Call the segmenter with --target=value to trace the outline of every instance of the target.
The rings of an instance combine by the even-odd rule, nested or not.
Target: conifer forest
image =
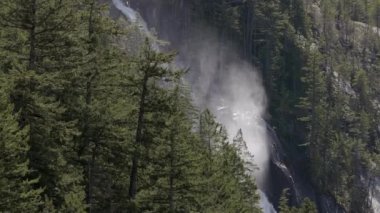
[[[380,0],[0,0],[0,213],[296,213],[380,213]]]

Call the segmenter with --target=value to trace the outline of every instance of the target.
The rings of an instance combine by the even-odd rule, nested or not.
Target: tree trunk
[[[36,50],[36,10],[37,6],[36,4],[36,0],[33,0],[31,4],[30,13],[31,11],[31,26],[29,30],[29,43],[30,47],[29,54],[29,60],[28,69],[31,70],[35,69],[37,59]]]
[[[175,133],[172,129],[172,132],[170,140],[170,166],[169,185],[169,204],[170,212],[173,213],[175,212],[174,201],[174,179],[175,175],[174,168],[174,160],[175,162],[174,155],[175,151],[174,136]]]
[[[140,98],[139,109],[137,126],[135,140],[135,150],[133,154],[132,163],[132,167],[130,177],[129,196],[132,201],[135,197],[137,193],[137,181],[138,167],[140,151],[140,145],[142,144],[143,130],[143,122],[145,110],[145,100],[147,93],[147,85],[149,77],[148,75],[148,71],[145,71],[143,80],[142,85],[142,92]]]
[[[90,146],[91,142],[89,127],[89,117],[91,112],[89,110],[90,106],[92,103],[92,86],[93,74],[89,72],[86,87],[86,93],[85,97],[86,105],[86,117],[85,117],[83,133],[84,137],[84,146]],[[89,213],[93,212],[92,211],[93,189],[93,177],[95,164],[97,145],[95,141],[95,146],[92,150],[91,156],[91,160],[88,160],[87,165],[88,169],[84,169],[88,171],[87,176],[87,181],[86,200],[89,207]],[[90,44],[89,49],[89,53],[96,51],[95,46],[92,42],[94,32],[93,23],[93,17],[95,2],[95,0],[92,0],[90,7],[90,14],[88,22],[88,37]],[[94,69],[96,70],[97,68],[95,65]]]

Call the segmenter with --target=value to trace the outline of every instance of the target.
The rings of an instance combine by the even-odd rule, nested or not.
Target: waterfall
[[[126,19],[139,28],[140,32],[150,40],[152,44],[152,47],[156,50],[158,50],[158,46],[157,41],[152,34],[148,28],[146,23],[143,18],[139,15],[139,13],[134,10],[126,5],[122,0],[112,0],[113,5],[124,15]]]
[[[259,189],[260,201],[260,206],[262,209],[264,213],[276,213],[276,211],[273,206],[269,201],[266,195],[260,190]]]
[[[254,155],[254,162],[260,169],[254,172],[260,195],[260,205],[265,213],[272,213],[276,211],[263,191],[269,183],[268,181],[269,165],[271,157],[266,123],[263,119],[266,109],[266,95],[261,78],[256,69],[249,63],[240,58],[234,48],[225,44],[225,50],[220,50],[217,43],[213,43],[214,40],[210,34],[210,39],[204,39],[198,44],[193,44],[196,48],[190,52],[195,51],[193,58],[200,63],[198,71],[195,77],[190,81],[192,85],[195,100],[200,100],[199,105],[203,105],[211,110],[216,116],[218,121],[225,126],[230,137],[234,136],[241,129],[243,133],[249,152]],[[223,54],[217,53],[221,51]]]
[[[191,42],[192,45],[186,45],[178,48],[182,54],[182,60],[177,61],[177,64],[184,67],[190,66],[196,72],[187,77],[190,83],[192,88],[194,98],[198,106],[208,108],[216,115],[218,121],[222,123],[227,129],[228,133],[231,138],[241,129],[244,133],[244,138],[247,143],[248,149],[254,156],[255,163],[260,169],[254,173],[259,190],[260,198],[260,205],[265,213],[271,213],[276,212],[273,206],[269,201],[263,190],[268,183],[267,181],[270,159],[270,150],[266,125],[263,117],[266,112],[266,95],[261,78],[256,69],[249,63],[241,59],[239,55],[235,49],[227,44],[220,45],[218,41],[218,36],[207,29],[203,29],[196,35],[190,37],[197,37],[202,38]],[[149,37],[151,35],[144,20],[140,17],[138,13],[123,3],[122,0],[113,0],[114,6],[123,13],[126,18],[131,22],[140,26],[141,31]]]
[[[373,210],[375,211],[373,212],[380,212],[380,177],[375,177],[373,181],[374,183],[374,187],[372,187],[369,191],[369,196]]]
[[[136,12],[131,8],[125,5],[122,1],[123,0],[112,0],[113,3],[116,8],[123,13],[126,18],[133,23],[135,23],[137,22],[137,18],[138,16]]]

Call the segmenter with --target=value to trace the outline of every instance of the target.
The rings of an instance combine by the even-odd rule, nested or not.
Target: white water
[[[123,1],[124,0],[112,0],[113,4],[130,22],[138,27],[142,34],[148,38],[151,42],[152,43],[152,47],[156,50],[158,50],[158,46],[157,41],[149,30],[147,25],[143,18],[139,15],[139,13],[134,10],[126,5]]]
[[[205,31],[201,33],[203,38],[192,42],[191,46],[181,50],[181,52],[189,54],[188,60],[197,62],[199,73],[192,77],[190,80],[195,98],[199,105],[209,108],[216,115],[219,122],[226,126],[229,136],[234,136],[240,128],[242,129],[249,151],[254,155],[255,163],[260,169],[254,173],[259,188],[263,188],[267,184],[266,180],[270,157],[270,152],[267,140],[266,124],[262,118],[266,110],[266,94],[260,77],[257,72],[251,65],[240,58],[233,48],[228,48],[226,44],[221,51],[220,45],[216,42],[217,38],[214,34]],[[141,31],[149,37],[151,35],[144,20],[131,8],[127,6],[120,0],[112,0],[115,7],[122,12],[129,21],[140,26]],[[275,212],[273,206],[268,200],[264,193],[259,189],[260,198],[260,205],[265,213],[271,213]],[[217,81],[214,80],[218,77]]]
[[[115,7],[125,15],[128,20],[134,23],[138,22],[137,21],[138,14],[131,8],[125,5],[122,1],[123,0],[112,0],[113,3]]]
[[[372,207],[375,213],[380,212],[380,177],[376,177],[378,178],[374,178],[374,186],[369,192],[369,197],[372,203]]]
[[[276,211],[273,206],[269,201],[266,195],[260,190],[259,189],[260,201],[260,206],[262,209],[264,213],[276,213]]]
[[[254,155],[254,162],[260,169],[254,172],[258,187],[262,189],[268,184],[267,179],[269,169],[270,153],[267,134],[266,123],[262,118],[266,112],[266,96],[262,81],[257,71],[251,65],[240,58],[232,47],[224,46],[225,50],[221,51],[211,34],[209,39],[204,39],[197,44],[193,41],[192,50],[184,50],[186,51],[193,52],[191,60],[199,62],[199,72],[197,72],[191,81],[195,99],[199,101],[198,105],[209,108],[216,116],[218,121],[222,123],[226,128],[230,137],[235,136],[239,129],[242,129],[244,140],[246,141],[249,152]],[[260,190],[260,205],[265,213],[271,213],[276,212],[272,205],[268,200],[264,193]]]

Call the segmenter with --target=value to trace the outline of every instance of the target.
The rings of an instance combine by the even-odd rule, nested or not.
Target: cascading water
[[[249,152],[253,154],[255,163],[259,168],[255,173],[256,182],[260,190],[264,189],[268,183],[267,178],[270,160],[270,152],[267,135],[266,122],[262,119],[266,111],[266,94],[259,75],[251,65],[240,58],[234,49],[226,43],[221,50],[212,33],[208,34],[204,31],[208,38],[204,38],[196,42],[192,41],[191,51],[188,46],[183,52],[192,52],[191,61],[197,61],[199,65],[194,68],[198,70],[193,76],[189,77],[192,87],[194,95],[194,99],[198,102],[198,105],[209,108],[216,116],[218,121],[225,126],[230,137],[233,137],[241,129],[243,133]],[[270,213],[275,212],[273,206],[268,200],[264,192],[260,191],[261,200],[260,204],[264,212]]]
[[[277,205],[283,188],[289,188],[291,204],[300,204],[303,198],[307,197],[316,202],[320,212],[345,212],[332,197],[317,193],[307,178],[304,177],[304,170],[298,166],[297,162],[288,161],[285,164],[285,159],[290,160],[286,156],[281,143],[275,132],[262,118],[266,108],[266,98],[260,77],[252,66],[240,58],[238,53],[232,45],[227,45],[222,33],[214,33],[207,27],[196,26],[196,30],[192,29],[190,34],[188,29],[194,27],[186,0],[177,0],[174,8],[161,7],[165,1],[152,1],[130,0],[132,6],[138,8],[148,22],[158,29],[160,37],[171,42],[174,48],[181,52],[176,62],[179,67],[191,67],[187,80],[191,84],[195,102],[201,108],[209,108],[217,117],[218,121],[225,125],[231,138],[237,133],[238,129],[242,129],[249,151],[254,154],[255,163],[260,169],[255,174],[261,200],[260,204],[264,212],[275,212],[272,203]],[[123,15],[132,25],[137,26],[140,32],[151,40],[154,49],[159,50],[157,43],[144,20],[138,13],[121,0],[111,0],[114,6],[113,11],[121,11],[114,15]],[[380,182],[377,178],[376,186],[369,192],[375,212],[380,210]],[[243,1],[233,1],[230,3],[239,5]],[[342,88],[351,93],[346,87]]]
[[[185,60],[177,62],[184,66],[196,67],[197,73],[188,77],[193,89],[194,98],[199,106],[208,107],[217,117],[218,121],[225,125],[230,136],[234,136],[240,128],[244,133],[244,138],[247,143],[248,149],[254,156],[255,164],[260,168],[255,173],[261,199],[260,204],[265,213],[269,213],[276,212],[273,206],[268,200],[265,194],[262,190],[267,184],[268,167],[270,160],[270,150],[268,144],[266,122],[262,119],[266,109],[266,95],[260,77],[256,71],[251,65],[240,58],[233,48],[229,48],[228,45],[223,45],[223,51],[215,40],[216,36],[207,32],[202,32],[203,39],[193,43],[190,49],[179,48],[184,56]],[[149,37],[151,35],[144,20],[139,15],[136,11],[129,7],[120,0],[112,0],[114,6],[131,22],[138,25],[143,33]],[[193,61],[190,65],[188,61]],[[188,57],[185,53],[189,53]]]
[[[113,5],[123,14],[125,18],[133,24],[137,26],[143,35],[147,37],[150,41],[152,45],[153,49],[158,50],[158,46],[157,41],[149,30],[147,25],[143,18],[134,10],[128,6],[121,0],[112,0]]]
[[[121,1],[123,0],[112,0],[113,3],[116,8],[122,12],[127,19],[133,23],[137,22],[138,15],[137,14],[133,9],[127,6]],[[143,26],[146,26],[145,22],[143,22]]]

